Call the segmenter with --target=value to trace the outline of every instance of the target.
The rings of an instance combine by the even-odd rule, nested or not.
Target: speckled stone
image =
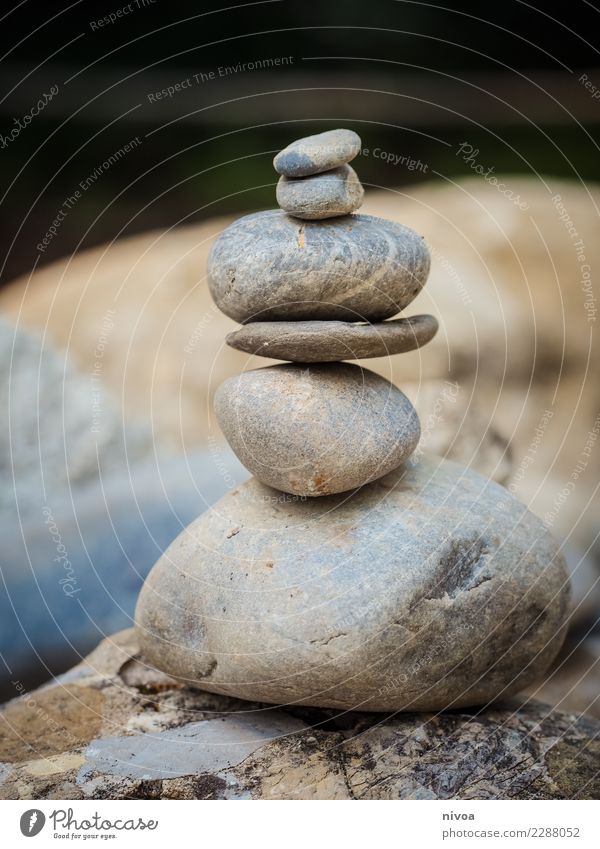
[[[359,214],[317,222],[303,222],[277,209],[245,216],[226,228],[215,241],[208,258],[208,281],[211,293],[218,307],[228,316],[239,322],[275,320],[314,320],[377,321],[391,317],[406,307],[424,286],[429,270],[429,254],[423,239],[410,229],[391,221]]]
[[[353,212],[361,206],[364,196],[364,190],[355,171],[348,164],[325,173],[303,178],[295,178],[281,177],[278,183],[276,193],[278,205],[286,212],[298,218],[307,220],[324,219],[345,215]]]
[[[281,175],[289,177],[304,177],[333,169],[350,161],[361,151],[361,139],[354,131],[343,129],[337,129],[297,140],[278,153],[273,162],[275,170]]]
[[[219,425],[240,461],[261,481],[284,492],[302,496],[321,496],[353,489],[377,478],[395,468],[415,450],[420,434],[418,417],[408,398],[387,380],[356,365],[338,363],[306,366],[283,364],[249,371],[225,381],[216,392],[214,406]]]
[[[353,710],[436,710],[478,705],[518,692],[543,674],[562,644],[568,613],[568,581],[563,557],[544,525],[505,489],[474,472],[439,458],[423,456],[350,495],[304,500],[288,498],[253,479],[232,491],[182,533],[153,568],[141,592],[135,616],[143,657],[164,672],[208,691],[271,703],[296,703]]]
[[[253,322],[226,336],[226,343],[231,347],[250,354],[295,362],[331,362],[352,359],[381,357],[411,351],[424,345],[432,339],[438,328],[438,321],[431,315],[420,315],[374,324],[356,324],[334,321],[274,322]]]

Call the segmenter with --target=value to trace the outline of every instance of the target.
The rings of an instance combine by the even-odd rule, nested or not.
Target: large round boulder
[[[141,592],[136,613],[137,631],[145,659],[170,675],[208,691],[264,702],[379,711],[437,710],[484,704],[524,688],[544,672],[562,644],[568,609],[568,582],[562,555],[543,525],[502,487],[453,463],[422,456],[352,495],[302,500],[266,487],[254,479],[233,490],[183,532],[153,568]]]

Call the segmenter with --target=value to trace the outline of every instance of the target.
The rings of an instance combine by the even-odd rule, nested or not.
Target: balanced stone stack
[[[466,469],[440,459],[412,456],[421,434],[418,417],[408,398],[387,380],[347,360],[385,356],[415,349],[432,339],[438,325],[431,315],[392,319],[410,303],[426,282],[430,258],[422,238],[404,225],[356,213],[364,191],[349,162],[360,152],[360,137],[348,130],[335,130],[296,141],[276,156],[278,209],[245,216],[221,233],[209,256],[209,285],[218,308],[243,325],[226,339],[234,349],[287,362],[249,371],[225,382],[214,396],[218,422],[236,454],[254,475],[186,529],[156,564],[140,595],[135,619],[144,658],[168,674],[208,691],[265,702],[380,711],[429,710],[483,704],[528,686],[549,664],[562,644],[568,612],[568,586],[563,557],[542,524],[502,487]]]
[[[407,398],[389,382],[366,370],[340,361],[351,359],[384,356],[414,349],[430,340],[438,328],[432,315],[383,321],[407,306],[424,285],[429,269],[429,256],[423,240],[411,230],[387,220],[352,214],[361,204],[365,192],[349,163],[360,150],[360,137],[348,130],[335,130],[295,142],[276,156],[273,164],[280,175],[276,197],[283,211],[267,211],[243,218],[222,233],[209,257],[209,282],[214,299],[223,313],[245,324],[227,338],[228,345],[249,353],[310,365],[283,365],[251,371],[226,382],[216,394],[215,405],[219,424],[237,455],[261,482],[299,496],[329,495],[357,488],[393,470],[415,450],[420,434],[418,416]]]

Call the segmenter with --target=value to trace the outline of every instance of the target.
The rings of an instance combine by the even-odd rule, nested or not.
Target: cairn
[[[429,342],[438,330],[434,316],[393,317],[414,299],[426,282],[430,261],[423,239],[406,226],[358,213],[365,191],[349,162],[360,152],[361,141],[354,131],[339,129],[295,141],[274,158],[279,208],[240,218],[218,236],[208,260],[209,286],[218,308],[242,325],[226,338],[231,348],[285,362],[245,372],[222,383],[215,396],[216,418],[232,449],[255,477],[226,496],[182,533],[153,568],[140,595],[135,619],[144,657],[163,671],[209,691],[264,702],[378,710],[431,710],[483,703],[526,686],[546,668],[562,643],[567,612],[567,583],[562,556],[541,523],[500,486],[454,464],[429,457],[410,460],[420,438],[419,417],[407,397],[389,381],[350,361],[405,353]]]

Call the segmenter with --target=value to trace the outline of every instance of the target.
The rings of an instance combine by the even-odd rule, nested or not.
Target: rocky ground
[[[272,708],[188,689],[142,663],[132,630],[108,638],[78,666],[48,686],[11,701],[0,715],[0,797],[7,799],[125,799],[129,798],[218,799],[588,799],[600,796],[600,722],[569,713],[554,711],[534,700],[486,709],[434,714],[398,714],[391,716],[300,708]]]

